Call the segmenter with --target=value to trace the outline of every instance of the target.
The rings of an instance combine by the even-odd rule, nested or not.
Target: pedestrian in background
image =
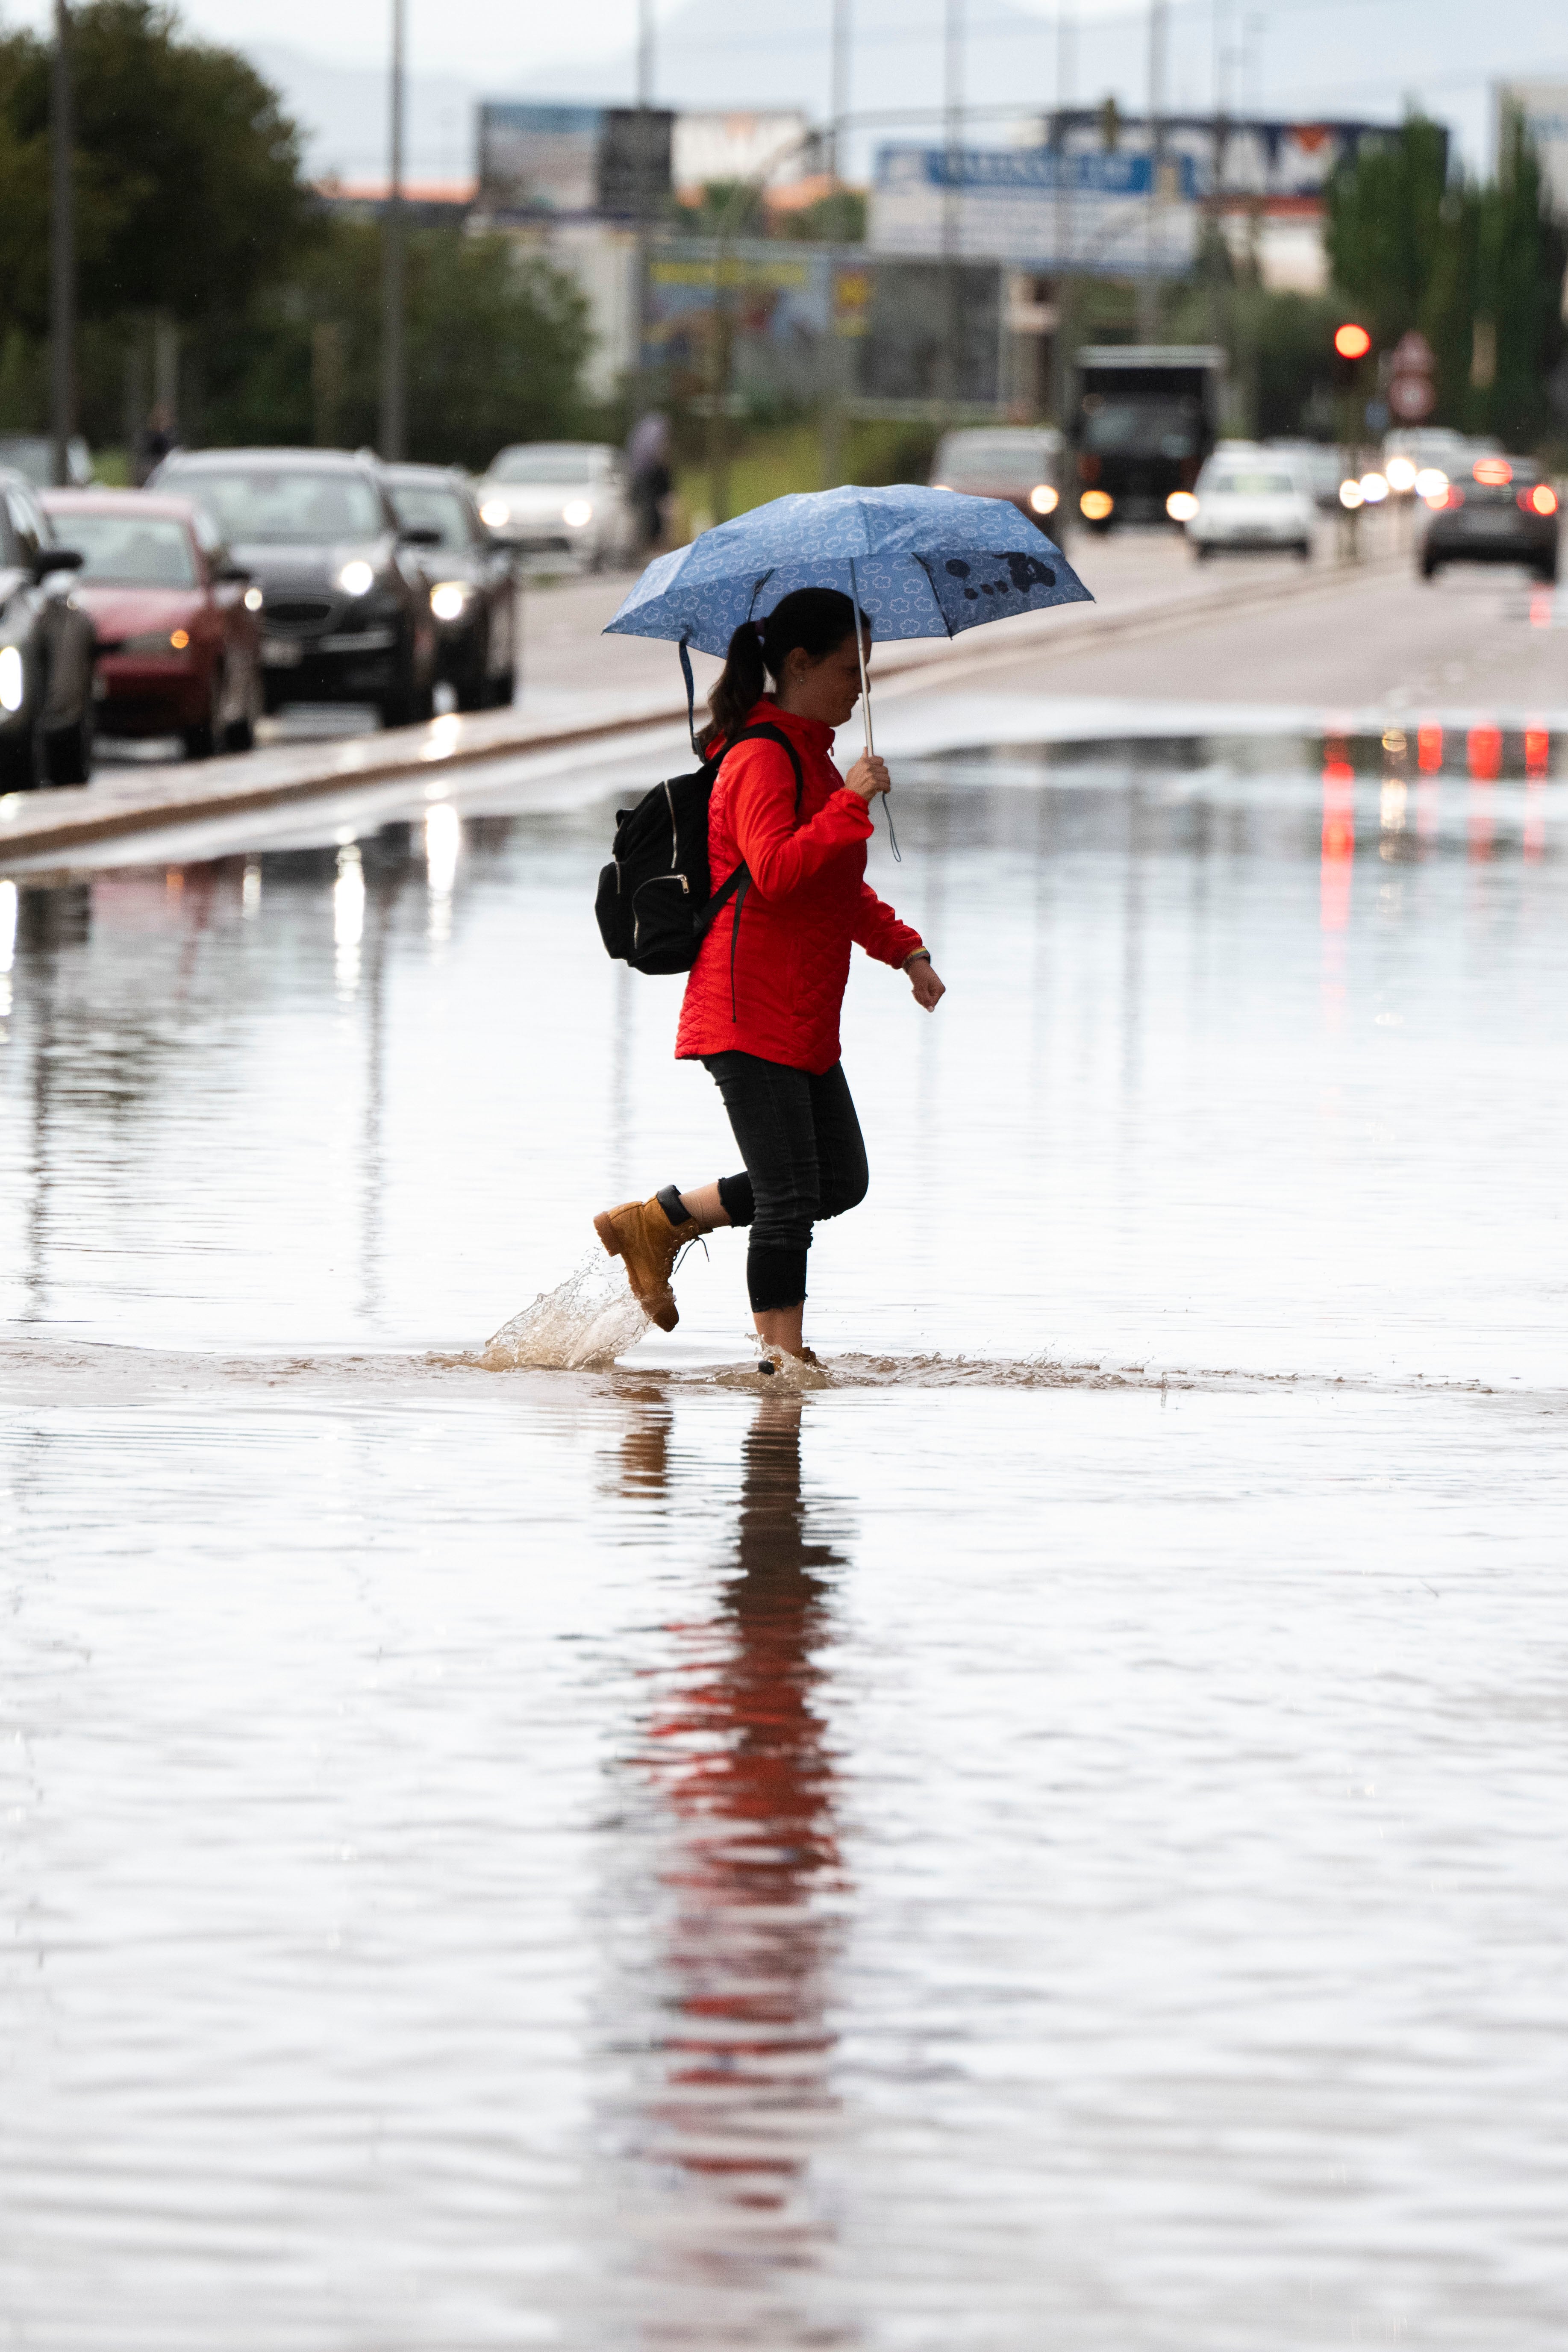
[[[643,415],[634,426],[627,443],[626,457],[633,504],[637,518],[640,551],[645,556],[659,550],[664,533],[664,504],[674,484],[669,464],[669,426],[667,415],[656,411]]]

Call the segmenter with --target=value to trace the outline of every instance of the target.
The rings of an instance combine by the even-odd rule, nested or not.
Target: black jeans
[[[752,1307],[761,1311],[795,1307],[805,1297],[806,1265],[814,1220],[837,1215],[858,1205],[867,1195],[868,1173],[863,1138],[841,1063],[819,1076],[735,1050],[702,1057],[717,1082],[745,1165],[745,1173],[720,1180],[719,1195],[733,1224],[752,1227],[746,1272]]]

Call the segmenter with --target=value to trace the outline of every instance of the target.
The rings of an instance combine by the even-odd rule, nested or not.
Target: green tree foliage
[[[415,229],[407,239],[408,450],[416,458],[482,466],[504,442],[569,433],[579,421],[578,375],[589,344],[585,302],[571,281],[533,257],[520,257],[504,236],[469,236],[458,227]],[[302,265],[259,304],[240,336],[207,353],[204,437],[213,442],[321,441],[349,446],[374,444],[378,421],[382,246],[379,227],[369,221],[332,219]]]
[[[174,12],[150,0],[89,0],[73,17],[80,309],[89,322],[156,309],[186,322],[237,311],[307,244],[311,231],[311,194],[300,176],[300,139],[268,86],[243,57],[181,36]],[[0,39],[0,278],[10,324],[38,334],[47,328],[49,49],[30,32],[15,32]]]
[[[156,0],[83,0],[73,12],[81,422],[94,443],[116,442],[147,408],[151,320],[160,314],[181,330],[181,424],[189,437],[208,441],[372,443],[377,430],[382,235],[374,221],[335,217],[302,176],[300,136],[268,84],[241,56],[184,36],[174,10]],[[584,304],[568,280],[496,238],[449,228],[413,231],[408,250],[409,439],[415,455],[479,463],[505,440],[568,430],[577,422],[577,377],[589,343]],[[0,423],[37,427],[44,423],[47,392],[50,51],[33,33],[0,34]]]
[[[1425,332],[1436,356],[1437,421],[1470,431],[1494,433],[1516,449],[1531,446],[1553,427],[1551,383],[1563,361],[1565,342],[1561,310],[1568,232],[1553,213],[1538,159],[1521,120],[1507,123],[1497,179],[1489,184],[1438,173],[1444,142],[1436,126],[1412,117],[1391,149],[1363,155],[1331,188],[1328,248],[1336,286],[1385,351],[1410,327]]]

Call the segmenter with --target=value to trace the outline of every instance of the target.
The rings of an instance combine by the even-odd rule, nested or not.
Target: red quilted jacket
[[[789,735],[800,759],[805,782],[797,821],[795,776],[783,748],[765,740],[742,742],[723,760],[710,803],[710,874],[716,891],[743,858],[752,878],[739,908],[731,992],[731,939],[738,913],[731,898],[703,940],[687,984],[676,1045],[678,1059],[735,1050],[821,1075],[840,1058],[838,1020],[854,942],[895,969],[922,942],[865,883],[866,843],[874,830],[867,803],[846,789],[828,755],[834,731],[825,724],[784,711],[765,697],[750,712],[747,724],[767,721]]]

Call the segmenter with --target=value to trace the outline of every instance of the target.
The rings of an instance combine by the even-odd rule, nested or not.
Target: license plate
[[[271,637],[263,640],[261,652],[264,665],[270,667],[289,667],[300,666],[303,656],[303,646],[298,641]]]

